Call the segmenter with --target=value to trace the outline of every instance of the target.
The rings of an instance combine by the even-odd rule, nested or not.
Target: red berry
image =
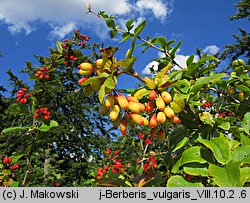
[[[149,94],[149,98],[150,100],[154,100],[157,96],[157,95],[156,91],[152,90]]]
[[[145,141],[146,145],[148,145],[152,144],[152,141],[151,140],[147,138]]]
[[[29,96],[29,94],[27,93],[23,96],[26,98],[30,97]]]
[[[138,137],[139,139],[143,139],[144,137],[142,133],[140,132],[139,131]]]
[[[8,164],[11,164],[12,162],[12,158],[10,156],[8,159]]]
[[[9,160],[7,156],[6,155],[3,159],[3,163],[7,165]]]
[[[75,30],[76,33],[80,33],[80,30],[78,29]]]
[[[62,48],[64,49],[68,46],[66,44],[62,44]]]
[[[116,155],[120,154],[119,153],[119,150],[115,150],[114,153]]]
[[[19,165],[18,164],[14,164],[13,167],[12,165],[10,169],[13,170],[19,169]]]
[[[109,155],[111,152],[110,148],[107,148],[105,152],[103,152],[107,155]]]
[[[68,41],[69,43],[69,39],[67,38],[63,41],[67,43]]]
[[[45,78],[48,79],[51,77],[49,75],[45,75]]]
[[[43,118],[46,120],[49,120],[49,116],[45,115]]]

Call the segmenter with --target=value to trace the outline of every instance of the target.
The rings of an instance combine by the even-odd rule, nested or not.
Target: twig
[[[163,53],[171,59],[174,65],[178,66],[181,69],[183,69],[171,56],[167,50],[163,50],[160,48],[156,46],[147,40],[138,35],[137,38],[142,41],[146,43],[147,43],[147,45]],[[94,12],[91,10],[91,6],[89,5],[88,9],[88,13],[91,13],[99,18],[100,18],[105,21],[105,18],[99,14]],[[130,33],[125,30],[121,29],[118,27],[114,28],[119,32],[124,33]]]

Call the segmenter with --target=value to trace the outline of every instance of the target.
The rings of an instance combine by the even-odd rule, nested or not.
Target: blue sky
[[[175,60],[184,65],[188,55],[195,53],[195,48],[200,47],[204,52],[213,53],[223,50],[223,45],[235,42],[231,34],[238,33],[237,28],[242,28],[249,29],[246,20],[230,21],[229,17],[237,11],[235,5],[239,0],[156,0],[118,0],[114,1],[108,0],[74,0],[70,1],[62,0],[53,1],[49,0],[22,0],[21,3],[17,0],[0,1],[0,52],[4,55],[0,59],[0,85],[4,84],[6,86],[8,83],[8,76],[5,72],[9,68],[23,79],[27,79],[27,75],[20,74],[20,70],[25,67],[25,61],[32,61],[33,65],[39,65],[33,56],[34,54],[46,56],[49,54],[48,47],[54,47],[57,40],[62,40],[77,28],[83,33],[91,37],[91,42],[104,42],[106,46],[113,45],[117,45],[117,40],[110,40],[107,34],[107,30],[103,22],[92,15],[85,15],[86,5],[89,1],[94,11],[105,10],[110,14],[119,16],[118,22],[121,23],[131,18],[135,18],[137,23],[141,22],[143,19],[147,19],[147,26],[145,30],[142,34],[144,36],[150,35],[151,37],[160,36],[165,36],[169,40],[171,39],[182,40],[182,45]],[[161,55],[155,50],[151,50],[142,55],[138,52],[140,58],[135,65],[135,69],[141,74],[146,73],[148,64],[155,64],[152,59]],[[132,88],[137,80],[131,78],[124,80],[123,76],[119,87],[124,88]],[[117,54],[117,58],[122,57],[129,45],[124,43],[119,45],[122,50]]]

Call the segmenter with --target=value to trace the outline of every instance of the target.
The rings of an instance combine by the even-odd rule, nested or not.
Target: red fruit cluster
[[[67,48],[67,53],[65,55],[65,60],[64,64],[68,65],[70,66],[72,61],[78,61],[78,57],[75,54],[72,48],[72,43],[67,37],[65,40],[64,38],[64,43],[62,44],[62,48],[66,50]],[[89,37],[80,33],[80,30],[77,29],[75,32],[75,37],[76,41],[74,45],[77,45],[83,47],[85,46],[87,41],[89,41]]]
[[[13,166],[12,165],[10,169],[12,170],[16,170],[19,169],[19,165],[15,163]]]
[[[104,167],[100,167],[97,172],[97,180],[99,180],[106,172],[110,170],[114,173],[119,173],[119,174],[125,171],[126,169],[122,163],[122,159],[118,159],[120,151],[121,150],[115,150],[113,153],[110,148],[107,148],[104,153],[106,155],[110,155],[106,158],[109,162],[109,164],[108,165],[104,165]],[[127,166],[128,168],[130,164],[127,164]]]
[[[27,89],[25,88],[20,89],[22,90],[18,90],[16,97],[17,98],[16,102],[18,102],[22,104],[26,104],[28,100],[27,100],[29,96],[29,93],[27,93]]]
[[[206,102],[203,104],[203,108],[206,108],[211,106],[211,103],[210,102]]]
[[[147,162],[145,163],[144,164],[144,172],[146,172],[149,168],[154,167],[152,168],[157,168],[158,167],[156,158],[154,156],[150,155],[148,158]]]
[[[46,67],[42,67],[44,68],[40,68],[38,72],[37,70],[37,73],[35,75],[37,78],[42,79],[44,78],[48,80],[50,77],[48,73],[50,69]]]
[[[39,108],[37,109],[36,109],[34,117],[37,118],[40,116],[45,120],[49,120],[50,116],[50,111],[49,113],[48,108]]]
[[[107,155],[109,155],[111,152],[110,148],[107,148],[105,152],[103,152]]]
[[[143,139],[144,137],[142,133],[143,132],[139,132],[138,137],[138,139]]]
[[[227,111],[223,112],[219,112],[218,117],[231,117],[232,116],[232,112],[229,111],[225,112]]]
[[[151,140],[147,138],[145,141],[146,145],[151,145],[152,143],[152,141]]]
[[[10,157],[5,156],[3,159],[3,163],[6,165],[13,163],[12,162],[12,158]]]

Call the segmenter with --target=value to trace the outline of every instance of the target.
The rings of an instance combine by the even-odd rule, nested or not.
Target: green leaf
[[[213,116],[208,112],[203,112],[199,114],[200,120],[205,124],[211,125],[212,126],[214,122],[213,120]]]
[[[165,37],[157,37],[155,41],[156,44],[159,44],[164,50],[166,48],[167,42]]]
[[[193,53],[192,55],[190,55],[188,59],[187,58],[186,62],[187,68],[192,62],[193,64],[194,57]]]
[[[132,40],[132,44],[131,51],[133,52],[135,47],[135,43],[137,38],[144,28],[146,24],[146,20],[145,20],[137,26],[134,31],[134,36]]]
[[[110,18],[106,18],[105,20],[108,27],[112,29],[115,29],[115,24],[114,20]]]
[[[249,134],[250,134],[250,112],[249,112],[245,114],[243,121],[243,126],[242,127],[245,132]]]
[[[105,91],[106,87],[105,85],[102,85],[99,92],[98,97],[100,103],[102,103],[104,99],[104,97],[106,93]]]
[[[151,79],[147,77],[145,77],[144,80],[149,88],[151,89],[155,89],[156,87],[154,80]]]
[[[137,36],[141,33],[144,28],[146,24],[146,20],[145,20],[139,24],[135,29],[134,32],[136,36],[137,34]]]
[[[113,187],[117,186],[124,187],[132,187],[132,184],[126,180],[126,178],[122,175],[121,175],[117,173],[109,172],[102,176],[102,177],[98,182],[98,186],[103,186],[107,187],[109,186]]]
[[[175,173],[179,172],[179,168],[183,165],[189,163],[194,163],[194,162],[203,164],[207,162],[206,160],[202,158],[201,152],[202,148],[201,146],[194,146],[189,148],[183,152],[181,157],[172,168],[172,172]]]
[[[175,87],[181,90],[181,92],[185,93],[189,93],[188,92],[190,88],[190,82],[188,80],[184,79],[183,80],[179,80],[174,84],[174,88]]]
[[[12,163],[13,163],[17,162],[20,158],[24,156],[23,154],[18,154],[20,155],[12,155]]]
[[[174,152],[186,145],[189,141],[189,138],[188,137],[184,137],[180,142],[176,144],[177,145],[173,147],[175,148],[171,151]]]
[[[57,41],[56,44],[58,52],[61,54],[63,51],[62,45],[63,43],[59,41]]]
[[[231,154],[230,150],[229,141],[227,137],[222,136],[220,137],[216,137],[211,140],[201,139],[201,137],[200,137],[196,140],[201,143],[211,150],[212,151],[214,156],[218,162],[224,165],[228,163],[230,163],[229,162],[231,158]]]
[[[173,101],[177,104],[178,104],[179,107],[183,110],[185,106],[185,102],[183,97],[185,96],[180,94],[175,94],[173,98]]]
[[[94,80],[98,80],[102,78],[106,78],[110,76],[111,75],[105,72],[103,73],[100,74],[100,75],[93,77],[89,78],[80,85],[82,86],[86,86],[91,83],[94,82],[96,81]]]
[[[57,121],[51,120],[49,124],[50,125],[47,125],[43,123],[40,127],[37,127],[34,129],[45,132],[50,130],[51,128],[59,126],[58,125],[58,123],[56,122]]]
[[[26,105],[17,103],[14,103],[10,105],[8,109],[16,114],[27,115],[29,115],[30,114],[28,109]]]
[[[23,127],[15,127],[5,128],[2,132],[3,134],[6,133],[18,131],[23,130],[29,130],[27,129],[31,128],[31,126],[27,126]]]
[[[175,54],[179,47],[181,46],[182,42],[183,41],[179,41],[177,45],[171,50],[170,55],[173,60],[175,58]]]
[[[130,38],[133,37],[133,34],[129,33],[124,33],[122,36],[122,41],[121,39],[119,43],[126,41]]]
[[[194,84],[191,88],[190,91],[194,93],[197,93],[204,85],[208,85],[209,83],[212,84],[216,82],[221,81],[221,78],[226,77],[227,77],[227,74],[225,73],[220,73],[216,74],[212,74],[206,77],[200,77]]]
[[[184,179],[182,176],[178,175],[173,175],[175,176],[170,177],[167,182],[167,187],[203,187],[204,185],[202,183],[198,182],[192,183],[194,182],[190,182]]]
[[[220,167],[213,164],[210,164],[208,169],[209,175],[213,177],[212,179],[217,186],[222,187],[239,187],[243,186],[241,182],[241,176],[240,167],[240,163],[235,161],[231,161],[224,167]]]
[[[183,110],[182,109],[176,102],[172,101],[170,104],[170,106],[173,110],[175,113],[179,113]]]
[[[110,38],[113,39],[117,34],[117,30],[110,30]]]
[[[240,168],[241,178],[241,183],[243,186],[245,182],[250,182],[250,167],[242,167],[244,168]]]
[[[14,187],[18,187],[19,186],[19,182],[15,181],[13,181],[13,183],[9,186]]]
[[[191,164],[186,164],[183,168],[184,172],[190,175],[197,176],[201,176],[206,177],[210,174],[208,174],[208,169],[206,164],[194,163],[189,163]]]
[[[126,24],[127,31],[129,31],[133,28],[134,24],[133,26],[134,19],[131,19],[127,21]]]
[[[244,164],[250,164],[250,145],[246,145],[244,146],[240,146],[235,149],[232,153],[232,160],[234,160],[238,162],[240,162]]]
[[[105,87],[110,88],[108,89],[113,90],[114,89],[116,84],[113,78],[112,77],[108,77],[105,81],[104,83]]]
[[[218,125],[218,127],[224,130],[229,130],[230,128],[230,123],[228,122],[220,122]]]
[[[137,90],[135,94],[134,95],[135,98],[140,99],[145,96],[149,94],[150,90],[146,89],[147,88],[142,88],[138,90]]]

